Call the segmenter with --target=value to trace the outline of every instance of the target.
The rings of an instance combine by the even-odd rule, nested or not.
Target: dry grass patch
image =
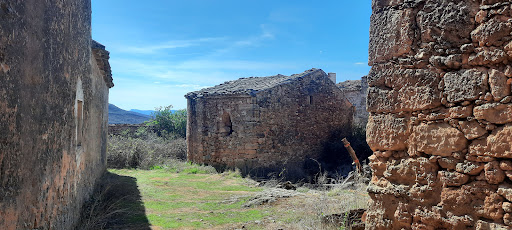
[[[163,167],[159,169],[149,170],[140,170],[114,169],[110,170],[110,175],[129,181],[129,187],[132,192],[127,192],[125,188],[126,184],[117,183],[115,192],[126,195],[134,194],[135,198],[121,198],[117,203],[117,209],[127,212],[123,215],[113,215],[102,224],[89,229],[243,229],[339,229],[332,226],[326,225],[321,221],[324,216],[335,213],[342,213],[351,209],[365,207],[368,197],[362,186],[342,187],[335,187],[331,189],[315,189],[311,187],[300,187],[295,191],[280,189],[276,188],[276,183],[269,183],[265,186],[258,186],[258,182],[243,178],[237,172],[215,173],[193,173],[189,170],[182,170],[178,173],[172,169]],[[265,202],[257,202],[253,205],[246,205],[256,199],[261,199]],[[115,197],[112,193],[109,197]]]

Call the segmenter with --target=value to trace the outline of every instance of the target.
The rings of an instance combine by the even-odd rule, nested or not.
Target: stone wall
[[[342,97],[341,92],[322,70],[317,70],[300,79],[252,94],[188,97],[188,119],[187,134],[188,160],[199,163],[205,163],[219,167],[240,168],[243,173],[258,176],[266,176],[271,172],[292,178],[303,178],[308,174],[307,164],[318,171],[318,164],[311,159],[331,163],[342,158],[350,165],[350,158],[341,145],[332,147],[332,143],[340,143],[341,138],[349,135],[353,110],[349,102]]]
[[[363,76],[360,80],[349,80],[341,82],[336,85],[342,90],[344,96],[355,108],[354,118],[353,121],[354,127],[366,127],[366,122],[367,124],[369,114],[366,109],[366,102],[368,87],[367,76]]]
[[[0,229],[73,229],[79,215],[82,204],[90,195],[96,181],[105,170],[108,88],[113,85],[108,80],[110,72],[104,64],[99,68],[98,61],[104,61],[107,57],[91,53],[91,0],[61,1],[53,0],[41,1],[37,0],[11,1],[0,0]],[[106,54],[102,47],[94,47],[95,52]]]
[[[370,35],[369,62],[372,67],[369,77],[368,109],[371,113],[367,128],[367,140],[374,153],[371,158],[373,177],[368,190],[372,199],[369,207],[367,229],[509,229],[512,224],[512,107],[511,98],[512,62],[512,9],[510,1],[487,0],[476,1],[420,0],[373,0]]]

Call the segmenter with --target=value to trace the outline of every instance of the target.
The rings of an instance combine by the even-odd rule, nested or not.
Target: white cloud
[[[214,70],[251,70],[272,69],[293,68],[293,64],[284,63],[266,62],[254,61],[232,60],[194,60],[190,61],[186,61],[176,65],[175,67],[176,69],[203,70],[207,69]]]
[[[205,88],[212,87],[210,86],[205,86],[190,84],[181,84],[179,85],[169,85],[166,87],[173,87],[182,88],[186,88],[194,90],[199,90]]]
[[[116,76],[130,76],[133,78],[142,78],[155,83],[159,81],[162,85],[167,82],[174,82],[180,85],[215,85],[230,80],[236,79],[240,77],[248,77],[263,72],[272,72],[277,69],[292,69],[296,67],[294,64],[288,63],[263,62],[255,61],[223,60],[192,60],[179,63],[173,63],[166,61],[157,62],[134,59],[112,59],[111,64],[114,71],[114,81],[116,81]]]
[[[269,25],[264,24],[260,24],[260,32],[258,35],[239,40],[233,42],[228,46],[217,50],[211,55],[216,56],[217,56],[232,52],[245,47],[255,47],[259,46],[265,42],[265,41],[274,39],[276,34],[272,32]]]
[[[364,65],[368,63],[363,62],[357,62],[353,64],[358,65]]]
[[[177,40],[169,41],[159,44],[153,45],[131,46],[117,46],[111,47],[117,52],[137,54],[153,54],[163,50],[169,49],[184,48],[195,46],[199,46],[204,44],[213,42],[225,40],[225,37],[212,37],[210,38],[204,38],[185,40]]]

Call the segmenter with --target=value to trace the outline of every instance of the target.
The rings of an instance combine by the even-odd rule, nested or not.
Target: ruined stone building
[[[329,143],[338,142],[350,132],[353,108],[326,73],[319,69],[311,69],[303,73],[290,76],[279,75],[268,77],[257,77],[243,78],[216,86],[187,94],[188,105],[187,143],[189,160],[198,163],[204,163],[218,167],[240,168],[245,173],[261,176],[266,176],[268,172],[276,172],[292,177],[303,177],[307,171],[307,160],[318,170],[318,165],[312,159],[319,161],[327,161],[331,158],[338,158],[340,153],[329,149]]]
[[[23,229],[73,229],[79,216],[82,204],[90,196],[95,183],[105,170],[106,164],[107,109],[109,88],[113,86],[108,60],[109,56],[104,46],[91,40],[91,0],[65,1],[48,0],[44,1],[27,0],[25,1],[0,1],[0,229],[6,230]]]
[[[367,229],[511,229],[512,225],[512,98],[511,90],[512,72],[512,2],[500,0],[471,0],[467,1],[431,0],[396,1],[382,0],[373,0],[370,32],[369,61],[372,68],[368,77],[369,88],[367,108],[370,113],[367,129],[367,140],[374,153],[370,160],[374,176],[368,189],[371,199],[367,217]]]
[[[344,96],[355,108],[355,110],[353,122],[354,126],[365,127],[368,119],[368,113],[366,109],[366,100],[368,88],[367,77],[366,75],[359,80],[349,80],[342,82],[338,83],[337,85],[341,90]]]

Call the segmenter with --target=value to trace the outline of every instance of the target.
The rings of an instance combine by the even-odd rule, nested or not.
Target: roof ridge
[[[264,77],[243,77],[236,80],[227,81],[218,85],[211,87],[192,92],[187,93],[184,97],[190,98],[207,96],[214,95],[252,95],[260,91],[268,89],[300,79],[303,77],[318,71],[322,71],[324,70],[312,68],[314,69],[307,70],[302,73],[298,74],[293,74],[289,76],[284,75],[280,74]]]

